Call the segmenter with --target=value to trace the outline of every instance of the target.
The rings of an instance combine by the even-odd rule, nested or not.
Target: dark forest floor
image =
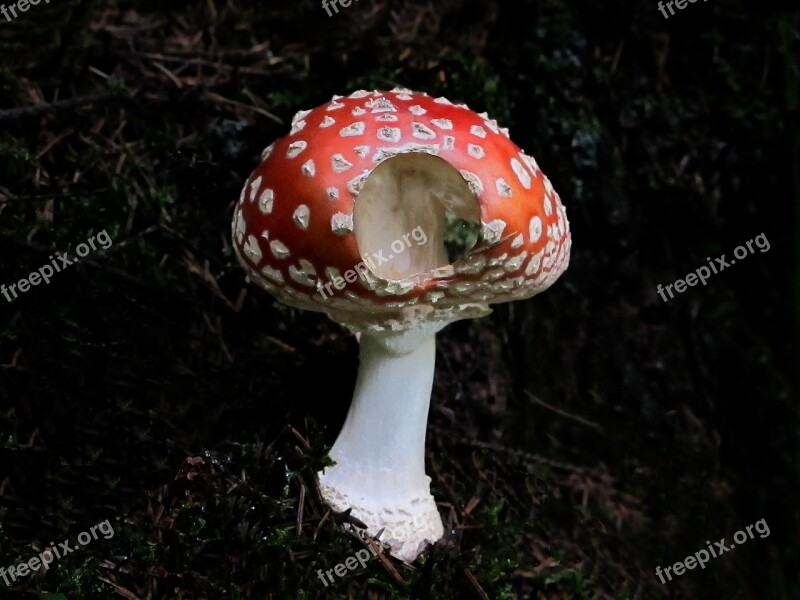
[[[115,531],[6,590],[0,580],[0,598],[138,599],[489,598],[621,598],[800,599],[798,480],[797,216],[800,208],[799,13],[754,3],[697,3],[666,21],[651,2],[405,0],[390,4],[361,0],[330,19],[317,2],[64,2],[36,5],[0,31],[0,283],[12,283],[96,233],[106,231],[114,243],[10,303],[0,297],[0,567],[13,565],[108,518]],[[489,318],[454,324],[438,335],[438,364],[428,432],[428,471],[449,535],[411,567],[386,557],[325,589],[316,577],[364,546],[327,515],[314,478],[346,417],[358,363],[356,339],[325,317],[288,308],[245,280],[229,243],[232,208],[263,147],[287,131],[292,114],[358,89],[387,89],[398,85],[447,97],[494,116],[547,173],[569,211],[573,240],[571,267],[553,288],[532,300],[497,307]],[[665,304],[654,291],[763,232],[771,246]],[[663,586],[653,573],[763,518],[771,532]]]

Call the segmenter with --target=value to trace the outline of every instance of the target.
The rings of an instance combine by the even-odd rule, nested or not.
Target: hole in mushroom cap
[[[384,280],[399,281],[455,263],[476,245],[480,232],[480,206],[477,199],[458,170],[443,159],[426,153],[409,152],[389,158],[376,167],[365,181],[356,201],[354,211],[354,232],[360,253],[367,268],[375,275]]]

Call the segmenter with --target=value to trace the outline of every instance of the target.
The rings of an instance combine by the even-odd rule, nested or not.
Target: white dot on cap
[[[486,130],[482,127],[478,125],[473,125],[470,130],[470,133],[480,138],[486,138],[487,134]]]
[[[504,178],[498,178],[496,182],[496,188],[499,195],[508,198],[512,197],[512,190],[510,186]]]
[[[272,143],[263,150],[261,156],[262,160],[265,160],[270,156],[274,149],[275,143]]]
[[[335,213],[331,219],[331,229],[334,234],[339,235],[345,235],[353,231],[353,216],[343,213]]]
[[[296,266],[292,265],[289,268],[289,274],[291,279],[298,284],[303,285],[309,287],[315,287],[315,280],[308,274],[302,269],[298,269]]]
[[[234,227],[237,243],[242,244],[244,238],[245,228],[246,230],[242,209],[237,209],[235,223]]]
[[[394,127],[381,127],[378,131],[378,138],[384,141],[391,142],[398,142],[402,137],[402,133],[400,128]]]
[[[540,216],[535,216],[531,218],[529,225],[529,233],[530,241],[534,243],[539,241],[542,233],[542,222]]]
[[[512,169],[525,189],[531,189],[531,184],[532,182],[530,174],[528,172],[517,158],[511,158],[511,165]]]
[[[366,126],[364,122],[355,122],[348,126],[341,129],[340,134],[341,137],[351,137],[356,136],[363,135],[366,129]]]
[[[361,174],[355,177],[347,183],[347,188],[354,196],[358,195],[363,187],[366,180],[371,173],[372,172],[368,170],[364,170]]]
[[[288,158],[295,158],[307,148],[308,144],[306,141],[299,140],[290,144],[287,149],[286,156]]]
[[[415,122],[412,125],[412,135],[416,138],[427,140],[432,139],[436,137],[436,133],[432,129],[421,123]]]
[[[331,156],[331,164],[332,168],[335,173],[342,173],[348,170],[353,167],[353,164],[347,160],[345,158],[342,154],[338,153]]]
[[[262,258],[262,252],[256,237],[252,235],[249,235],[245,244],[243,248],[245,254],[252,262],[256,264],[260,262]]]
[[[396,108],[388,98],[384,97],[370,99],[366,104],[366,107],[370,109],[373,114],[389,112],[397,112]]]
[[[316,168],[313,159],[309,159],[306,163],[304,163],[302,167],[302,171],[303,175],[313,177],[316,173]]]
[[[552,203],[550,198],[549,195],[545,194],[544,199],[544,210],[546,215],[549,216],[551,215],[553,210],[552,207]]]
[[[299,111],[293,116],[292,121],[293,123],[296,122],[303,120],[313,111],[309,110],[302,110],[300,111]]]
[[[270,249],[274,257],[278,259],[284,259],[288,258],[291,254],[287,246],[278,240],[273,240],[270,244]]]
[[[274,196],[274,192],[271,188],[266,188],[262,193],[259,199],[258,204],[259,210],[264,214],[269,214],[273,211]]]
[[[250,183],[250,202],[254,201],[263,179],[261,175]]]
[[[289,135],[293,135],[304,129],[306,125],[306,121],[305,120],[301,120],[294,123]]]
[[[484,122],[484,125],[491,131],[496,134],[500,133],[497,121],[492,119],[493,120],[488,120]]]
[[[523,153],[520,153],[520,156],[525,163],[535,176],[540,170],[540,169],[535,159]]]
[[[276,283],[281,284],[285,283],[283,275],[279,270],[268,265],[262,268],[262,274],[264,275]]]
[[[474,195],[478,198],[484,191],[484,186],[482,181],[478,175],[472,172],[465,170],[460,170],[460,173],[467,183]]]
[[[485,152],[482,146],[474,144],[468,144],[468,154],[472,157],[477,159],[481,159],[485,156]]]
[[[295,223],[299,228],[303,230],[307,230],[309,225],[310,217],[310,210],[308,206],[304,204],[300,204],[295,210],[293,215],[293,219]]]
[[[505,268],[507,272],[512,272],[517,270],[521,267],[528,255],[528,251],[524,251],[517,256],[507,260],[505,264]]]
[[[539,270],[541,264],[541,260],[543,252],[541,249],[539,252],[532,256],[525,270],[525,275],[530,277]]]
[[[306,274],[310,276],[316,276],[316,270],[312,263],[305,259],[300,259],[299,262],[301,270]]]
[[[496,219],[482,225],[482,237],[486,242],[491,244],[499,241],[500,240],[507,225],[507,223],[500,219]]]

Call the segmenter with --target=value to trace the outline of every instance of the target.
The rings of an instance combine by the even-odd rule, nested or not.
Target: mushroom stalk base
[[[320,487],[324,499],[338,512],[352,508],[351,515],[368,525],[367,533],[374,536],[384,527],[380,540],[391,547],[391,555],[411,563],[427,546],[443,536],[442,521],[430,491],[430,478],[425,473],[424,457],[426,428],[435,366],[435,332],[421,337],[415,348],[405,353],[393,352],[387,340],[364,334],[361,339],[361,359],[353,401],[343,428],[329,455],[337,464],[319,473]]]

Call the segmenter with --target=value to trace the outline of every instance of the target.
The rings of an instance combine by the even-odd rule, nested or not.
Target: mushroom
[[[443,524],[431,492],[424,461],[426,427],[435,366],[435,334],[452,321],[489,315],[491,304],[529,298],[549,288],[568,266],[571,242],[568,220],[558,195],[535,161],[509,139],[508,132],[485,114],[476,114],[466,106],[401,88],[386,92],[358,91],[294,116],[290,133],[268,147],[244,187],[234,213],[232,232],[237,257],[251,279],[282,302],[298,308],[323,312],[360,338],[360,364],[353,400],[342,430],[329,453],[336,464],[318,473],[323,497],[336,512],[352,509],[352,515],[367,525],[371,536],[384,529],[382,540],[394,556],[409,563],[443,535]]]

